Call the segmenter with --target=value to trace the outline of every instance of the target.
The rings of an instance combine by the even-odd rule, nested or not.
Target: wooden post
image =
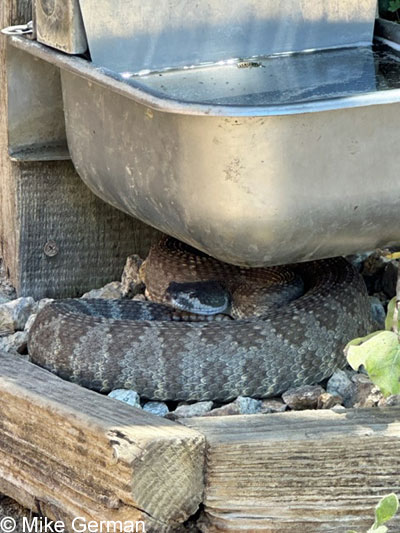
[[[204,437],[196,431],[67,382],[24,360],[0,352],[0,491],[23,505],[52,519],[63,520],[69,532],[74,530],[73,520],[82,516],[79,526],[83,521],[126,523],[127,530],[160,533],[174,532],[191,515],[195,513],[201,501],[203,487]],[[132,528],[130,522],[143,522],[145,527]],[[121,527],[111,528],[109,531],[120,531]]]
[[[3,259],[6,271],[19,295],[29,295],[37,298],[50,297],[75,297],[92,288],[99,287],[110,281],[120,278],[126,256],[135,253],[145,256],[150,245],[159,236],[155,230],[115,209],[94,196],[80,179],[70,161],[31,161],[19,162],[11,161],[8,155],[7,121],[6,58],[6,36],[0,36],[0,255]],[[11,25],[24,23],[31,19],[31,0],[2,0],[0,4],[0,24],[2,28]]]
[[[392,407],[383,409],[351,409],[339,412],[317,410],[265,415],[195,418],[182,421],[185,425],[202,433],[207,441],[204,513],[201,529],[203,533],[253,532],[262,533],[345,533],[349,530],[364,532],[374,523],[374,508],[380,498],[392,492],[400,494],[400,408]],[[400,520],[398,516],[393,522],[394,531],[400,531]]]

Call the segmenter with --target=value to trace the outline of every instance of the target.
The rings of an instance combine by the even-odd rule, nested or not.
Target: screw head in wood
[[[49,257],[53,257],[58,254],[59,250],[58,246],[56,242],[52,240],[48,240],[50,241],[47,241],[44,247],[44,253]]]

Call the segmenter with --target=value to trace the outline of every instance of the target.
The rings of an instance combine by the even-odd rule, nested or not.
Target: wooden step
[[[186,426],[203,434],[207,441],[205,494],[204,499],[205,512],[201,527],[204,533],[252,532],[263,533],[346,533],[350,528],[362,533],[372,526],[374,519],[374,508],[380,498],[392,492],[400,494],[400,408],[382,408],[339,411],[308,411],[263,415],[192,418],[183,422]],[[394,531],[400,531],[400,521],[393,520]]]
[[[191,515],[195,513],[201,501],[203,486],[204,438],[198,432],[62,380],[43,369],[21,359],[0,353],[0,491],[16,500],[23,505],[50,518],[63,520],[69,530],[73,530],[72,521],[79,516],[88,521],[136,521],[145,523],[143,531],[159,533],[174,531]]]

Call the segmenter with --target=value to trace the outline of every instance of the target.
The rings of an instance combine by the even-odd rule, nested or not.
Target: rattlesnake
[[[156,400],[215,400],[226,401],[241,395],[263,398],[280,393],[291,387],[318,382],[332,374],[335,369],[344,365],[343,346],[352,338],[366,334],[371,327],[370,306],[363,280],[354,267],[343,258],[337,258],[299,264],[283,269],[278,268],[249,270],[222,263],[169,238],[165,238],[150,251],[143,270],[149,296],[162,302],[171,280],[165,277],[167,273],[178,282],[210,279],[218,282],[225,291],[227,279],[236,279],[235,286],[240,286],[247,272],[256,277],[279,277],[282,271],[283,285],[289,289],[289,303],[283,304],[278,300],[269,308],[263,309],[261,318],[240,318],[236,320],[205,322],[174,321],[171,307],[159,303],[125,300],[93,300],[75,299],[55,301],[42,309],[31,328],[28,346],[32,361],[67,379],[96,390],[106,392],[114,388],[133,388],[143,397]],[[297,298],[298,278],[304,286],[304,294]],[[148,280],[154,278],[153,286]]]

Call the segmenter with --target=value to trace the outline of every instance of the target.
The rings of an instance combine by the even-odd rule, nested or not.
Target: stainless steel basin
[[[148,101],[137,101],[74,73],[61,71],[68,142],[71,155],[80,176],[96,194],[120,209],[224,261],[254,266],[278,264],[352,253],[400,241],[400,228],[395,224],[400,198],[400,154],[399,150],[400,92],[400,59],[394,50],[366,47],[260,60],[262,66],[242,67],[236,63],[126,78],[123,83],[139,91]],[[156,94],[159,101],[150,100]]]
[[[287,0],[283,1],[239,0],[230,11],[226,0],[224,20],[220,1],[195,3],[179,0],[174,10],[168,2],[157,3],[157,14],[138,0],[119,0],[115,3],[79,0],[93,62],[76,57],[67,57],[41,45],[14,38],[14,45],[60,67],[68,144],[75,167],[86,184],[99,196],[119,209],[224,261],[249,266],[274,265],[350,253],[400,243],[400,226],[396,224],[400,195],[400,132],[400,53],[386,44],[371,44],[376,0],[355,3],[351,0],[335,0],[334,5],[312,0]]]

